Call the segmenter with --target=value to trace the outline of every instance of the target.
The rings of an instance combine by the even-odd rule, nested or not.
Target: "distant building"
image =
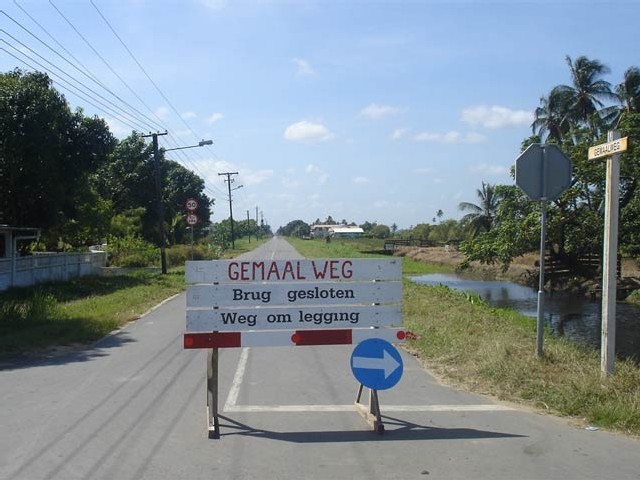
[[[310,236],[313,238],[325,238],[330,235],[330,230],[334,228],[341,227],[341,225],[327,224],[318,224],[310,226]]]
[[[329,235],[334,238],[358,238],[364,234],[364,230],[360,227],[339,225],[341,226],[332,226],[329,231]]]

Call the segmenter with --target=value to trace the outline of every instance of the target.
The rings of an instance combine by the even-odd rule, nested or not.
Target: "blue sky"
[[[335,220],[396,224],[401,228],[431,221],[440,208],[446,218],[460,218],[459,202],[476,200],[475,192],[482,182],[512,184],[509,170],[519,153],[520,142],[530,135],[531,115],[541,97],[556,85],[570,82],[565,56],[587,55],[610,66],[609,82],[618,84],[628,66],[640,66],[637,26],[640,22],[640,1],[355,1],[95,0],[3,1],[2,10],[71,61],[70,53],[108,88],[129,104],[125,107],[2,14],[2,48],[21,56],[12,46],[36,59],[35,55],[6,34],[10,35],[131,113],[134,106],[137,129],[147,132],[149,124],[162,126],[171,133],[159,141],[167,148],[192,145],[203,139],[213,139],[214,146],[166,153],[207,180],[207,194],[216,198],[213,221],[229,217],[226,189],[219,172],[238,171],[233,196],[235,218],[255,217],[256,206],[274,229],[298,218],[308,222],[331,215]],[[127,136],[132,128],[59,86],[72,105],[106,118],[117,137]],[[25,66],[0,49],[1,71]],[[144,73],[100,16],[100,11],[143,67]],[[53,6],[58,9],[94,48],[89,47]]]

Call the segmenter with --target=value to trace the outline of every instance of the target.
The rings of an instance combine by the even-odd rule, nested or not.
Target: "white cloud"
[[[384,105],[371,104],[360,111],[360,116],[373,120],[379,120],[391,115],[394,115],[400,112],[400,109],[391,106]]]
[[[430,167],[425,167],[427,168],[418,168],[414,170],[414,173],[422,174],[426,174],[433,173],[434,171],[434,169]]]
[[[162,120],[166,120],[169,114],[169,109],[166,107],[159,107],[154,112],[156,116]]]
[[[464,135],[456,131],[450,131],[445,133],[431,132],[422,132],[412,136],[413,140],[421,142],[430,142],[451,144],[468,143],[477,143],[486,140],[486,137],[480,134],[474,133],[469,133]]]
[[[284,133],[284,138],[291,141],[306,142],[315,142],[328,140],[334,136],[322,123],[314,123],[307,121],[300,121],[287,127]]]
[[[111,133],[118,138],[123,138],[131,133],[131,128],[126,126],[119,121],[112,118],[104,118],[107,124]]]
[[[398,140],[405,136],[407,134],[408,130],[409,129],[403,128],[398,128],[392,133],[391,138],[394,140]]]
[[[505,175],[509,174],[509,168],[504,166],[498,165],[490,165],[485,163],[481,163],[470,167],[468,169],[469,172],[475,174],[481,174],[494,176],[498,176]]]
[[[517,126],[530,126],[533,120],[533,116],[532,112],[524,110],[513,110],[506,107],[498,106],[478,106],[465,109],[462,112],[462,121],[473,126],[479,125],[486,128],[494,129]]]
[[[354,183],[358,184],[362,184],[369,183],[370,181],[370,179],[366,177],[358,176],[360,177],[355,177],[353,180]]]
[[[196,116],[198,115],[194,112],[192,111],[189,111],[182,113],[181,117],[186,120],[190,119],[198,117]]]
[[[315,75],[315,71],[310,65],[307,60],[299,58],[292,58],[292,62],[297,66],[296,75],[301,76],[310,76]]]
[[[212,124],[224,118],[224,116],[223,114],[219,112],[216,112],[212,114],[206,119],[206,121],[208,124]]]
[[[306,173],[314,176],[317,180],[318,185],[325,185],[330,175],[328,174],[315,165],[309,163],[305,169]]]

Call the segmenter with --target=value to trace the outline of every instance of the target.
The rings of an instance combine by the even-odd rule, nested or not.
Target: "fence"
[[[406,239],[397,239],[385,240],[384,245],[384,250],[390,252],[394,251],[396,249],[400,246],[405,246],[428,247],[432,247],[436,244],[434,242],[426,239],[417,239],[410,238]]]
[[[105,266],[107,257],[105,252],[96,252],[92,253],[53,253],[39,254],[11,259],[0,259],[0,292],[14,286],[29,286],[41,283],[55,281],[65,281],[77,277],[99,274],[101,268]]]

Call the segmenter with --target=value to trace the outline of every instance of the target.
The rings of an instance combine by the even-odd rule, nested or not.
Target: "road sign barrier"
[[[208,367],[207,415],[210,437],[219,438],[219,423],[217,409],[217,349],[222,348],[361,344],[371,341],[402,343],[409,335],[407,331],[395,327],[401,327],[402,279],[401,258],[387,259],[323,259],[187,261],[186,266],[187,296],[184,347],[188,349],[203,348],[213,349]],[[376,406],[374,428],[380,434],[383,430],[375,387],[369,387]],[[391,346],[382,361],[390,364],[389,358],[396,362],[400,355]],[[362,384],[355,404],[358,409],[362,390]],[[396,367],[394,369],[395,383],[399,380]],[[355,360],[363,365],[366,360]],[[398,356],[391,355],[391,348]]]

